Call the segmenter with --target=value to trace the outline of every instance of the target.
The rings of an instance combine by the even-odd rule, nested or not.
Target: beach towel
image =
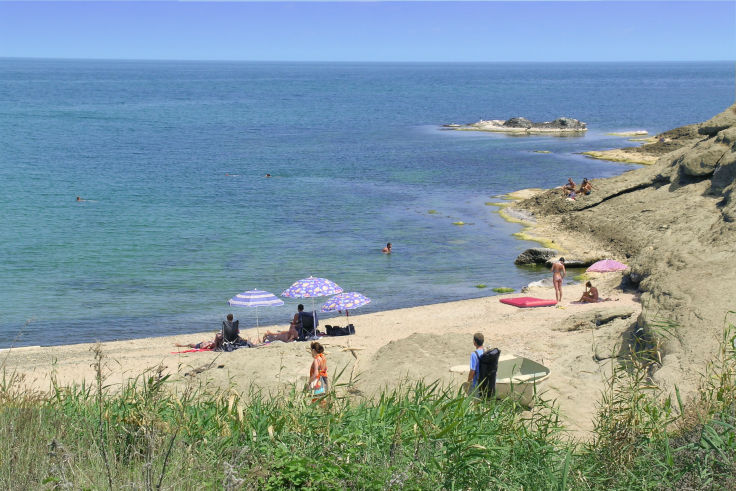
[[[192,348],[187,350],[172,352],[170,353],[175,354],[188,353],[195,352],[210,351],[214,351],[213,349],[209,348]]]
[[[514,298],[508,298],[500,299],[500,302],[506,304],[522,308],[525,307],[532,307],[553,306],[558,303],[554,300],[543,299],[531,297],[516,297]]]

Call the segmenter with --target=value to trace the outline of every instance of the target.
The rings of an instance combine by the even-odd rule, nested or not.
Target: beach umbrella
[[[258,307],[275,306],[279,306],[284,305],[284,301],[280,299],[270,292],[254,289],[237,295],[229,300],[228,304],[232,306],[237,306],[254,307],[256,310],[257,334],[260,338],[259,334]]]
[[[609,272],[625,270],[628,266],[616,260],[607,259],[605,260],[598,261],[587,268],[586,272]]]
[[[345,310],[347,319],[349,323],[349,310],[365,305],[371,302],[371,299],[357,292],[345,292],[334,296],[327,300],[320,310],[323,312],[328,312],[338,310]]]
[[[312,306],[314,311],[314,297],[327,296],[340,293],[344,290],[340,286],[330,280],[329,279],[310,276],[297,281],[282,293],[281,296],[292,298],[312,298]]]

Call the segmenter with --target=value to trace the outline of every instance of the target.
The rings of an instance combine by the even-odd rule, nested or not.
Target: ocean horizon
[[[356,314],[493,295],[493,287],[519,288],[549,275],[546,269],[515,267],[514,257],[534,243],[511,237],[521,226],[505,222],[490,203],[517,189],[560,186],[568,179],[611,177],[640,166],[588,159],[579,152],[636,145],[610,133],[646,129],[650,135],[710,118],[734,102],[733,62],[532,63],[262,62],[0,59],[0,178],[3,182],[0,251],[4,279],[0,292],[0,346],[53,345],[191,333],[217,329],[229,311],[241,320],[241,328],[256,326],[255,310],[228,306],[227,299],[254,288],[279,294],[296,280],[312,275],[332,279],[346,291],[359,291],[373,300]],[[447,131],[441,125],[517,116],[545,122],[565,115],[589,124],[584,136],[512,136],[491,133]],[[286,324],[300,302],[311,309],[312,299],[284,299],[285,306],[257,309],[259,324]],[[391,256],[380,253],[387,241],[394,245]]]

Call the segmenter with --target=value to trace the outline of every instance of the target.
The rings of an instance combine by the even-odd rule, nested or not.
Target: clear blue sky
[[[355,61],[628,61],[651,60],[736,60],[736,1],[575,2],[571,1],[381,2],[81,2],[0,2],[0,57],[238,60]]]

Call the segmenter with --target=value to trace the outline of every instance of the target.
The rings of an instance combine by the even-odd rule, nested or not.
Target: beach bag
[[[499,348],[494,348],[485,352],[479,356],[478,365],[478,382],[475,389],[478,396],[482,398],[489,398],[495,395],[495,389],[496,377],[500,352]],[[478,356],[476,351],[475,356]]]
[[[350,324],[348,326],[344,327],[327,325],[325,326],[327,335],[330,336],[342,336],[355,334],[355,330],[354,325]]]

